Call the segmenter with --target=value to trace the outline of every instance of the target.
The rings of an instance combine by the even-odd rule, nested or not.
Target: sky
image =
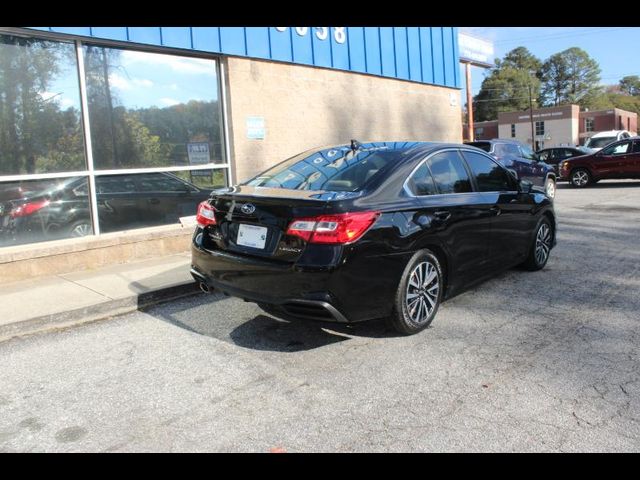
[[[138,108],[156,106],[161,108],[187,102],[191,100],[208,101],[216,100],[218,93],[215,62],[211,60],[128,50],[122,50],[116,68],[112,68],[109,77],[112,93],[117,96],[120,104],[130,108]],[[75,63],[66,65],[62,68],[59,76],[53,81],[49,89],[39,93],[43,98],[58,102],[62,109],[72,106],[79,110],[80,103]]]
[[[523,46],[544,62],[548,57],[571,47],[580,47],[599,63],[601,70],[601,81],[603,85],[617,84],[620,79],[627,75],[640,75],[640,62],[634,52],[640,42],[640,27],[460,27],[458,31],[490,41],[494,43],[494,58],[501,58],[512,49]],[[479,67],[472,67],[472,92],[475,96],[480,89],[482,81],[488,71]],[[461,66],[462,90],[462,103],[466,103],[466,92],[464,66]]]

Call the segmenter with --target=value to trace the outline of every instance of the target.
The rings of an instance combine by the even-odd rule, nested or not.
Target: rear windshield
[[[304,190],[351,191],[359,190],[376,175],[381,175],[400,159],[402,152],[395,150],[385,150],[385,146],[359,150],[354,153],[349,147],[306,152],[281,163],[248,181],[246,185],[265,187]]]
[[[589,138],[584,145],[590,148],[601,148],[607,145],[612,142],[616,141],[618,139],[614,136],[608,137]]]
[[[491,144],[488,142],[470,142],[466,144],[469,145],[482,149],[486,152],[490,152],[491,148]]]

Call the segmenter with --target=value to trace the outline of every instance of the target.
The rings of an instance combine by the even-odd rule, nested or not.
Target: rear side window
[[[434,155],[426,162],[430,169],[437,188],[440,194],[457,193],[463,193],[472,191],[470,179],[460,156],[457,151],[446,151]]]
[[[413,194],[413,195],[420,196],[437,194],[437,192],[433,178],[426,163],[422,163],[421,165],[409,179],[406,185]]]
[[[633,148],[632,152],[635,153],[640,153],[640,140],[635,140],[633,143]]]
[[[476,180],[479,191],[484,192],[507,191],[512,190],[512,185],[509,179],[507,172],[495,162],[486,156],[473,152],[464,151],[463,154]]]

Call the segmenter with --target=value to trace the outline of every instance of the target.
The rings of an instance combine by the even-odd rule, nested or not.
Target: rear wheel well
[[[553,234],[555,238],[556,230],[556,223],[554,215],[550,212],[549,211],[545,211],[543,215],[548,218],[551,224],[553,230]]]

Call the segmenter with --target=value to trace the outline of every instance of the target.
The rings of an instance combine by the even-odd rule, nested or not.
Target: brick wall
[[[459,90],[350,72],[233,57],[227,57],[226,62],[230,125],[231,155],[234,162],[234,182],[244,181],[270,166],[305,150],[320,146],[349,142],[352,137],[360,141],[411,140],[461,142],[461,118]],[[248,116],[264,117],[266,133],[265,140],[247,139],[246,120]]]

